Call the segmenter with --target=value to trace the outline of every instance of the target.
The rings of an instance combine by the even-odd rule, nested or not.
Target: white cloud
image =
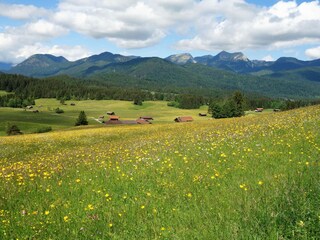
[[[48,16],[51,12],[43,8],[39,8],[32,5],[12,4],[8,4],[0,3],[0,7],[1,11],[0,12],[0,16],[7,17],[13,19],[21,20],[41,17]]]
[[[56,24],[49,22],[46,20],[45,20],[42,19],[35,22],[28,24],[22,28],[20,28],[24,30],[23,31],[27,32],[32,35],[40,37],[47,37],[49,38],[58,36],[66,34],[68,31],[67,29],[60,26]]]
[[[320,45],[319,47],[311,48],[312,49],[307,49],[305,52],[306,56],[307,56],[311,59],[320,59]]]
[[[275,61],[275,59],[270,55],[268,55],[264,57],[263,56],[262,60],[267,61]]]
[[[16,49],[20,49],[24,46],[33,46],[40,43],[45,46],[51,46],[46,42],[73,31],[92,38],[105,39],[124,49],[149,47],[157,44],[166,37],[170,37],[172,33],[181,40],[176,43],[175,47],[183,51],[200,50],[214,51],[221,50],[236,51],[250,49],[274,49],[320,43],[320,1],[306,1],[298,5],[296,1],[279,1],[271,7],[263,7],[247,3],[245,0],[154,0],[150,1],[144,0],[119,0],[115,1],[107,0],[60,0],[58,8],[50,10],[29,5],[7,4],[0,4],[1,16],[17,19],[23,19],[28,20],[20,27],[10,27],[0,26],[0,50],[2,59],[14,56]]]
[[[9,62],[16,63],[20,61],[29,56],[20,54],[21,49],[26,49],[30,48],[30,51],[41,42],[45,42],[59,36],[66,34],[68,30],[62,27],[49,22],[45,20],[36,20],[38,21],[31,22],[19,27],[6,27],[2,33],[0,31],[0,61],[5,62]]]
[[[16,54],[19,59],[25,59],[34,54],[51,54],[55,56],[62,56],[71,61],[77,60],[83,58],[90,56],[91,52],[87,49],[79,45],[73,46],[61,46],[57,45],[51,46],[42,45],[41,43],[37,43],[29,46],[25,46],[17,50]]]
[[[112,1],[94,1],[89,4],[84,2],[83,5],[71,0],[66,0],[59,5],[59,9],[54,16],[54,20],[58,23],[77,32],[96,38],[105,38],[124,48],[140,48],[150,46],[159,42],[166,34],[168,27],[175,22],[172,21],[165,16],[164,11],[161,7],[153,2],[152,4],[142,1],[135,2],[137,1],[124,0],[110,3]]]
[[[211,5],[211,14],[203,15],[202,20],[195,24],[196,31],[194,36],[189,39],[184,39],[178,42],[177,48],[190,50],[194,49],[213,50],[223,49],[228,50],[239,50],[257,48],[277,48],[301,45],[306,43],[319,42],[320,38],[320,32],[315,29],[320,29],[320,5],[319,1],[305,2],[299,5],[294,1],[280,1],[269,8],[258,8],[241,1],[232,0],[228,1],[217,1],[203,0],[199,6],[203,4],[208,10]]]

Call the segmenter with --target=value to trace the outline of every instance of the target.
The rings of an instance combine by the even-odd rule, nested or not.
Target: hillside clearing
[[[38,127],[51,126],[55,130],[73,128],[80,111],[85,111],[89,121],[89,125],[94,126],[101,126],[101,124],[94,120],[101,116],[105,116],[105,119],[108,119],[107,111],[114,111],[123,120],[134,120],[142,116],[152,116],[154,119],[153,123],[160,123],[173,122],[174,119],[179,116],[191,115],[197,121],[210,119],[210,117],[200,117],[197,115],[201,112],[207,112],[208,107],[204,106],[199,109],[187,110],[179,109],[167,106],[167,102],[163,101],[150,101],[144,102],[142,106],[137,106],[132,103],[127,101],[105,100],[66,101],[64,106],[57,99],[38,99],[34,108],[30,110],[26,111],[24,109],[0,108],[0,136],[5,134],[5,126],[6,122],[13,122],[18,125],[22,132],[27,133],[33,133]],[[58,108],[65,110],[63,114],[56,114],[54,110]],[[32,110],[39,110],[39,113],[33,113]],[[71,106],[71,102],[75,104],[75,106]]]

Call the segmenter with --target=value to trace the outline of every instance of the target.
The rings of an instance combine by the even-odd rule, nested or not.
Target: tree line
[[[32,78],[20,75],[0,73],[0,89],[10,93],[0,97],[0,107],[23,107],[34,104],[34,99],[43,98],[55,98],[61,101],[70,100],[85,100],[89,99],[94,100],[124,100],[131,101],[140,106],[144,101],[157,100],[162,100],[169,101],[169,106],[187,109],[196,109],[203,105],[208,105],[209,111],[216,113],[218,117],[229,117],[241,115],[242,111],[255,109],[256,107],[286,110],[316,104],[320,104],[320,100],[303,100],[281,99],[274,99],[250,93],[230,92],[231,91],[220,92],[216,90],[204,89],[204,90],[184,88],[175,88],[169,89],[167,88],[145,89],[130,87],[121,87],[113,86],[108,82],[84,79],[77,79],[66,76],[58,76],[41,79]],[[241,104],[237,99],[241,97]]]

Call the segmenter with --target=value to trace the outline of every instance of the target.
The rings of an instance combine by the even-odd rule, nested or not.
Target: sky
[[[151,56],[166,57],[173,54],[190,53],[194,56],[215,55],[222,51],[235,52],[243,52],[249,59],[266,60],[271,61],[283,56],[296,58],[304,60],[320,59],[320,0],[307,1],[245,0],[47,0],[0,0],[0,62],[4,62],[16,64],[35,54],[51,54],[57,56],[63,56],[71,61],[107,51],[124,55]]]

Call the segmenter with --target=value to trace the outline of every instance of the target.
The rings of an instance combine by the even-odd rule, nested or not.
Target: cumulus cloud
[[[83,58],[90,56],[91,52],[87,49],[79,45],[73,46],[65,46],[67,45],[61,46],[57,45],[49,46],[44,45],[40,43],[36,43],[36,44],[28,46],[25,46],[17,50],[16,54],[17,58],[21,59],[25,59],[34,54],[51,54],[55,56],[62,56],[71,61],[77,60]]]
[[[299,46],[307,43],[312,44],[319,43],[320,39],[320,14],[320,1],[306,1],[300,4],[295,1],[279,1],[271,7],[266,7],[250,4],[245,0],[154,0],[150,1],[144,0],[119,0],[115,1],[105,0],[60,0],[56,9],[49,10],[29,5],[5,4],[0,4],[1,16],[17,19],[25,19],[29,21],[18,27],[8,27],[2,26],[0,34],[0,51],[4,51],[8,54],[23,45],[32,46],[37,43],[45,44],[45,42],[73,31],[92,38],[105,39],[124,49],[149,47],[157,44],[166,37],[173,34],[180,39],[174,46],[183,51],[201,50],[213,51],[220,50],[236,51],[250,49],[274,49],[286,47]]]
[[[47,16],[50,14],[50,11],[43,8],[39,8],[32,5],[12,4],[8,4],[0,3],[0,7],[1,11],[0,12],[0,16],[7,17],[13,19],[22,20]]]
[[[31,48],[41,42],[45,42],[59,36],[66,34],[69,31],[65,28],[60,26],[42,19],[31,22],[18,27],[5,27],[4,31],[0,33],[0,61],[5,62],[9,62],[16,63],[22,60],[22,55],[18,53],[21,49],[28,48],[33,49]]]
[[[305,53],[310,59],[320,59],[320,45],[319,47],[311,48],[312,49],[307,49]]]
[[[203,16],[203,20],[195,24],[196,34],[192,38],[180,40],[176,46],[180,49],[192,49],[215,50],[220,49],[233,50],[259,48],[276,48],[293,46],[320,41],[320,32],[315,30],[320,28],[320,5],[319,1],[305,2],[299,5],[294,1],[280,1],[269,8],[261,8],[249,4],[244,1],[237,0],[223,1],[217,1],[203,0],[199,5],[205,5],[207,9],[211,9],[211,16],[208,14]]]
[[[268,55],[264,57],[263,56],[262,60],[267,61],[275,61],[275,59],[270,55]]]
[[[105,38],[124,48],[140,48],[154,45],[160,41],[174,25],[178,25],[179,19],[182,23],[183,16],[191,15],[186,11],[192,11],[186,3],[193,3],[193,0],[176,0],[170,1],[166,0],[144,1],[121,0],[117,1],[90,1],[90,4],[84,0],[80,5],[78,1],[70,0],[64,0],[59,4],[59,9],[54,16],[54,20],[61,25],[83,34],[96,38]]]

